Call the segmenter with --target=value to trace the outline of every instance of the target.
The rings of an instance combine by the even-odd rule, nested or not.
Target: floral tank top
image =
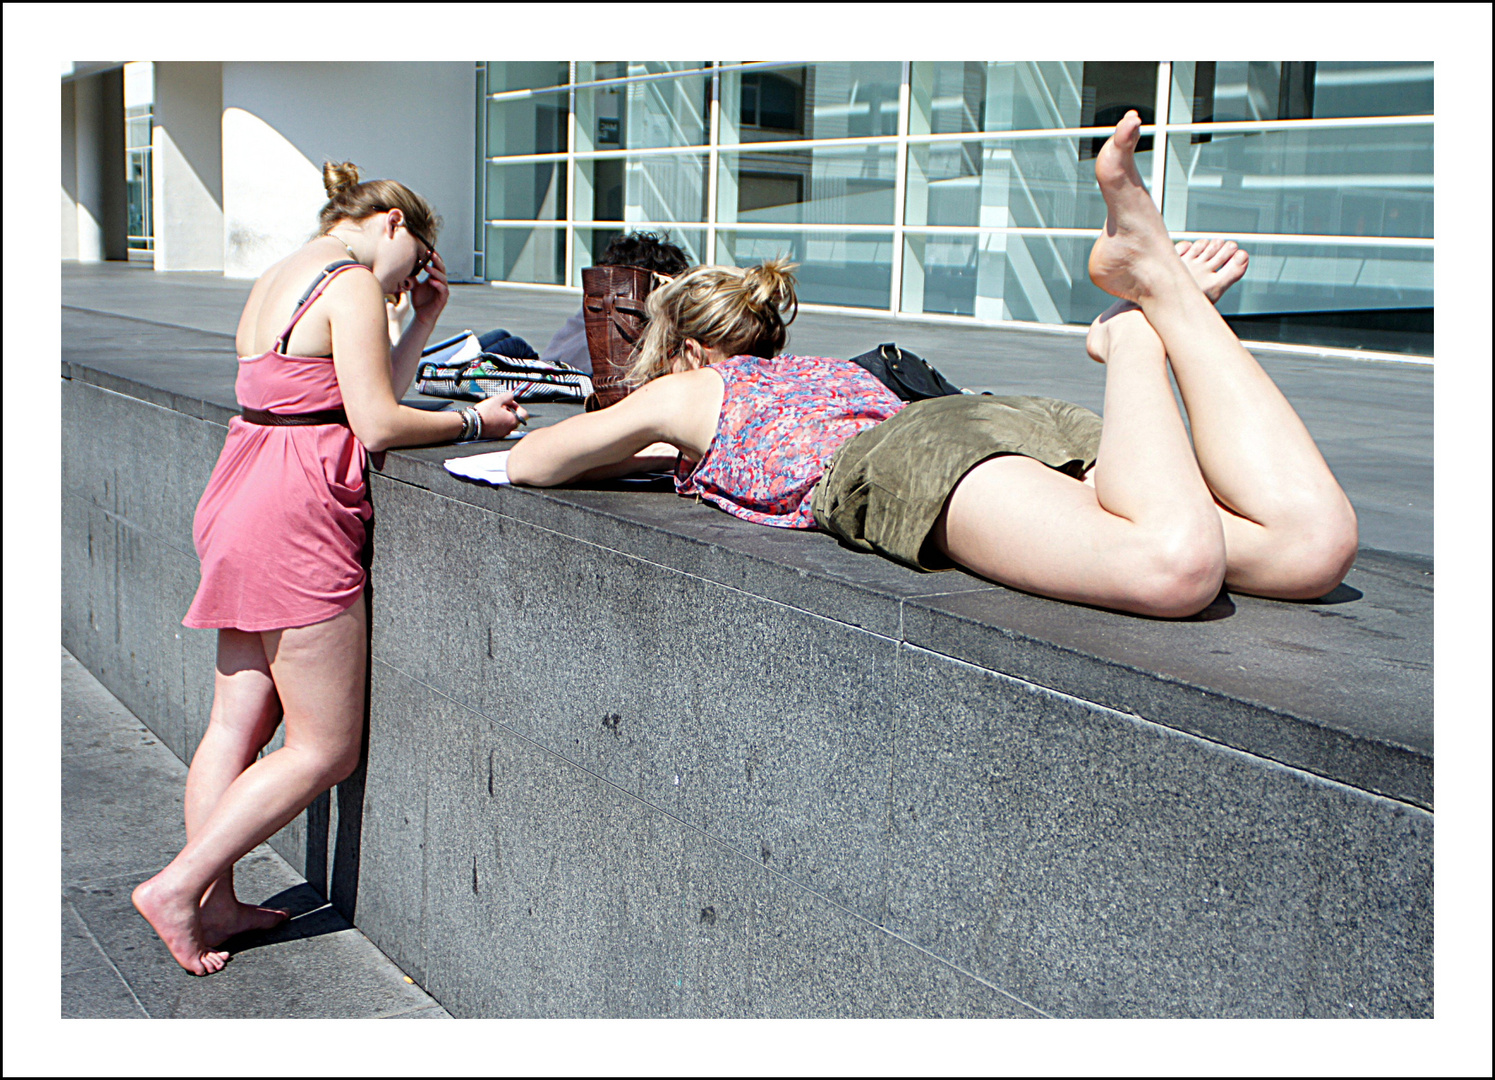
[[[810,508],[812,490],[823,474],[825,462],[848,440],[896,414],[905,404],[870,373],[853,362],[836,359],[783,355],[768,359],[743,355],[713,365],[726,384],[716,435],[703,458],[694,464],[682,459],[676,468],[675,485],[678,495],[703,499],[733,515],[755,523],[785,528],[815,528]]]

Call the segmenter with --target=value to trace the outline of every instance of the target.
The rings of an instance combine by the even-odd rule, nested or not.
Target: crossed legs
[[[194,756],[187,792],[188,844],[164,870],[135,889],[131,899],[186,971],[202,976],[220,970],[229,954],[215,947],[235,932],[274,925],[287,916],[284,911],[241,904],[232,895],[232,867],[239,858],[284,826],[321,793],[353,772],[361,750],[366,632],[364,600],[360,597],[346,612],[314,626],[255,634],[221,632],[214,708],[208,731]],[[272,736],[282,710],[286,727],[285,746],[255,762],[254,758]]]
[[[1353,562],[1358,541],[1354,512],[1292,407],[1219,316],[1210,302],[1245,270],[1246,255],[1218,242],[1174,246],[1132,160],[1141,120],[1129,113],[1096,160],[1097,178],[1108,207],[1107,227],[1091,252],[1090,272],[1098,285],[1124,300],[1097,320],[1086,341],[1092,357],[1108,365],[1104,423],[1097,463],[1086,485],[1019,455],[994,458],[977,466],[957,485],[934,532],[934,540],[953,560],[989,578],[1044,595],[1155,616],[1180,617],[1207,607],[1222,583],[1241,591],[1288,599],[1320,597],[1340,582]],[[1189,415],[1192,440],[1176,410],[1168,380],[1170,364]]]

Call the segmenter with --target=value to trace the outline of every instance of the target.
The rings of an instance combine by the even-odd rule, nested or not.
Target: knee
[[[1330,592],[1342,582],[1352,567],[1358,554],[1358,523],[1353,510],[1346,499],[1342,508],[1336,508],[1301,528],[1285,559],[1287,580],[1283,599],[1316,599]]]
[[[1135,582],[1133,611],[1160,618],[1183,618],[1199,613],[1214,601],[1223,585],[1226,571],[1226,557],[1223,536],[1218,529],[1202,528],[1183,530],[1162,538],[1153,545]]]
[[[350,750],[333,756],[329,758],[324,776],[329,787],[342,782],[349,778],[356,770],[361,760],[361,748],[356,745]]]
[[[315,771],[318,784],[324,790],[344,781],[355,771],[361,761],[361,747],[356,743],[349,747],[319,747],[312,750],[311,766]]]

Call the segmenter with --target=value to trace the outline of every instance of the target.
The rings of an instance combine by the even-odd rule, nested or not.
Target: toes
[[[1216,269],[1224,260],[1219,254],[1227,242],[1219,238],[1214,238],[1202,243],[1198,256],[1208,269]]]
[[[1210,270],[1217,270],[1226,263],[1238,249],[1238,245],[1233,241],[1216,240],[1212,248],[1206,257],[1207,265]]]

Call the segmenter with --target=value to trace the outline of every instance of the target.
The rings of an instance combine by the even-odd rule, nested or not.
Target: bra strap
[[[354,260],[342,260],[333,263],[324,268],[298,301],[290,321],[275,342],[275,351],[283,353],[287,346],[289,336],[299,319],[325,286],[337,274],[346,268],[364,265]]]

